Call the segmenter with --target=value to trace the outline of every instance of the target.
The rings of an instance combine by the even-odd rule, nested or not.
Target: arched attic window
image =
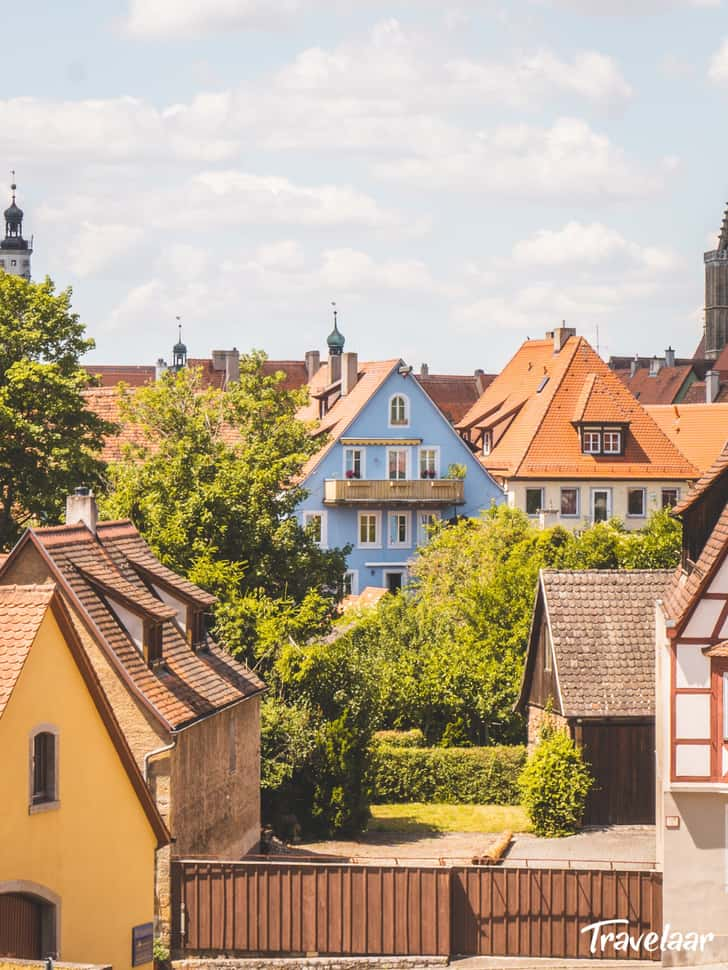
[[[391,427],[405,426],[409,425],[409,400],[405,395],[397,394],[390,397],[389,408],[389,423]]]

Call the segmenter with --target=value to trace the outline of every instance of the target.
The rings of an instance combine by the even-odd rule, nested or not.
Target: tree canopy
[[[104,437],[114,429],[87,407],[82,393],[93,381],[79,363],[81,356],[94,347],[94,341],[84,336],[85,328],[71,308],[71,289],[57,293],[50,278],[39,284],[0,271],[0,548],[8,549],[32,521],[55,525],[61,520],[67,494],[80,485],[97,486],[103,478],[104,465],[99,456]]]

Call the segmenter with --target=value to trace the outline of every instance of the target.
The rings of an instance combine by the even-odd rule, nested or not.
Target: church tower
[[[23,238],[23,210],[16,205],[16,186],[13,173],[13,181],[11,185],[12,197],[10,206],[4,211],[5,223],[5,238],[0,241],[0,269],[11,275],[18,275],[30,281],[31,272],[32,236],[30,241]]]
[[[716,359],[728,341],[728,208],[723,219],[717,249],[704,254],[705,272],[705,358]]]

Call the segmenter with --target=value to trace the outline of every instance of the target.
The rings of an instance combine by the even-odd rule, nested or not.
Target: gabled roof
[[[336,400],[323,417],[319,418],[318,401],[313,398],[329,385],[329,376],[328,362],[321,366],[309,385],[310,402],[298,411],[298,416],[301,421],[313,422],[312,435],[322,436],[322,447],[306,461],[301,473],[301,478],[308,476],[317,466],[387,379],[402,362],[399,358],[385,361],[361,362],[358,366],[358,380],[349,394]]]
[[[185,600],[195,599],[203,608],[215,600],[212,596],[160,565],[130,520],[100,523],[95,535],[83,524],[26,531],[0,570],[0,582],[27,544],[31,543],[42,555],[52,576],[118,673],[147,710],[168,730],[179,729],[202,717],[261,692],[265,685],[252,671],[232,658],[208,636],[203,649],[193,650],[172,616],[174,612],[155,595],[138,564],[159,576],[161,582]],[[163,665],[152,671],[106,599],[118,598],[123,603],[136,594],[139,606],[150,612],[157,605],[156,619],[162,621]]]
[[[613,372],[618,376],[630,391],[643,405],[670,404],[674,402],[684,387],[693,370],[692,364],[686,363],[673,366],[664,366],[660,368],[657,374],[652,375],[649,367],[639,367],[632,376],[629,366],[622,368],[613,368]]]
[[[479,458],[488,470],[505,478],[663,478],[690,479],[696,477],[697,471],[668,438],[584,338],[572,336],[566,340],[560,351],[554,352],[553,340],[527,340],[457,427],[472,435],[479,428],[488,426],[488,415],[523,397],[525,401],[501,433],[496,429],[490,454]],[[582,453],[579,433],[574,423],[576,413],[594,422],[630,424],[624,454],[620,456],[595,456]]]
[[[646,411],[691,463],[702,473],[710,468],[728,440],[728,403],[698,404],[682,404],[645,406]]]
[[[680,567],[674,572],[672,581],[663,598],[663,608],[666,618],[674,620],[673,635],[679,634],[698,600],[725,556],[728,545],[728,507],[726,505],[705,544],[695,565],[689,573]]]
[[[465,375],[415,374],[415,379],[431,398],[439,409],[451,423],[457,423],[477,401],[483,390],[494,380],[496,375],[482,373],[475,375]]]
[[[670,583],[671,570],[541,570],[539,594],[544,605],[544,616],[550,632],[563,715],[567,717],[624,717],[651,716],[654,712],[655,603]],[[539,631],[534,627],[531,634],[519,706],[527,703]]]
[[[0,718],[4,711],[21,674],[36,638],[40,625],[48,610],[51,609],[68,648],[76,664],[155,835],[159,848],[169,843],[171,838],[149,789],[143,779],[110,705],[74,628],[68,613],[54,583],[40,585],[0,587]]]
[[[693,486],[683,500],[676,505],[673,510],[674,514],[679,515],[692,507],[711,486],[715,482],[725,474],[728,469],[728,441],[710,466]]]

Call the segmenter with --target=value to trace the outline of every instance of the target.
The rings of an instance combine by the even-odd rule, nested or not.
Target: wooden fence
[[[614,951],[611,946],[590,954],[591,935],[579,931],[597,920],[628,919],[630,924],[613,928],[633,935],[662,930],[661,874],[650,871],[634,871],[357,865],[336,863],[177,861],[172,863],[173,947],[179,954],[354,955],[436,955],[471,954],[512,956],[659,959],[659,953]]]

